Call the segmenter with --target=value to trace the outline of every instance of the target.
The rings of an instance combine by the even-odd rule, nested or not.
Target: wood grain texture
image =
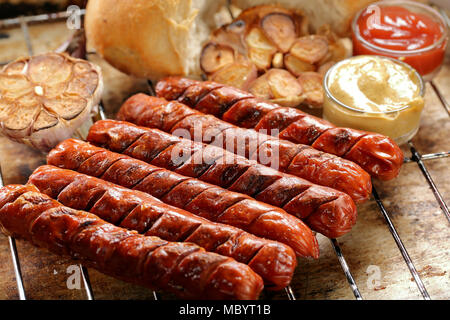
[[[414,161],[404,165],[398,178],[392,181],[374,183],[432,299],[450,299],[450,243],[449,224],[445,217],[419,168]],[[366,299],[418,299],[422,298],[375,202],[372,198],[358,207],[358,221],[353,231],[338,240],[362,295]],[[18,240],[18,249],[28,298],[37,299],[86,299],[84,288],[69,290],[66,284],[68,277],[67,268],[77,262],[62,258],[33,247],[27,243]],[[352,293],[329,240],[318,235],[321,252],[321,257],[317,260],[300,259],[292,287],[298,299],[355,299]],[[429,85],[427,85],[426,104],[419,132],[413,140],[414,145],[421,154],[445,151],[450,151],[450,123],[448,114]],[[24,183],[33,169],[45,162],[45,155],[0,137],[0,161],[5,183]],[[104,104],[108,117],[112,117],[125,99],[137,92],[145,92],[147,88],[145,81],[131,78],[117,71],[95,55],[89,55],[90,60],[101,65],[105,81]],[[124,283],[89,268],[89,274],[95,298],[100,299],[154,299],[151,290]],[[33,40],[33,48],[37,53],[55,49],[70,33],[63,23],[30,27],[30,33],[40,40]],[[0,299],[18,299],[7,238],[0,234]],[[426,165],[446,202],[450,203],[450,158],[425,161]],[[0,62],[12,59],[16,56],[27,54],[20,29],[7,31],[11,38],[0,39]],[[447,63],[434,81],[448,101],[450,101],[450,63]],[[264,292],[262,299],[286,299],[285,292],[271,293]],[[374,286],[369,282],[375,269],[380,271],[380,282]],[[408,146],[401,146],[406,156],[411,156]],[[173,296],[162,294],[163,299],[173,299]]]

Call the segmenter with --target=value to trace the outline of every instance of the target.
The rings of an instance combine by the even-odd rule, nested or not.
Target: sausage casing
[[[217,88],[208,83],[194,80],[175,77],[169,77],[158,82],[156,86],[156,92],[158,96],[171,100],[179,100],[196,110],[200,104],[203,112],[211,114],[225,121],[242,127],[268,130],[280,138],[297,143],[309,145],[318,150],[336,155],[352,161],[359,165],[372,176],[384,180],[394,179],[399,173],[404,158],[403,153],[393,140],[381,134],[357,130],[349,128],[339,128],[329,122],[305,113],[295,108],[284,107],[258,99],[252,96],[236,100],[236,95],[240,90],[227,86],[221,86]],[[188,99],[183,98],[186,92],[202,92],[202,96],[197,100],[192,97]],[[218,94],[219,91],[224,93],[226,87],[229,94]],[[200,90],[206,86],[211,90]]]
[[[66,207],[42,193],[34,186],[10,185],[0,189],[0,225],[5,233],[31,241],[34,245],[45,248],[57,254],[69,255],[86,265],[117,278],[153,289],[169,291],[182,298],[213,299],[257,299],[263,287],[262,279],[246,265],[224,256],[209,252],[194,244],[169,242],[153,236],[146,236],[113,225],[92,214]]]
[[[62,142],[51,151],[47,157],[48,164],[90,175],[129,188],[145,192],[161,200],[166,203],[188,211],[212,221],[231,225],[242,229],[257,236],[281,242],[291,247],[298,256],[318,258],[319,250],[317,241],[310,228],[299,219],[287,213],[282,209],[257,201],[246,195],[229,191],[225,189],[154,166],[142,161],[109,151],[79,140],[69,139]]]
[[[208,144],[215,145],[265,165],[273,167],[283,172],[295,175],[317,184],[333,188],[349,194],[355,202],[362,202],[370,196],[372,186],[370,175],[355,163],[325,152],[319,151],[309,146],[296,144],[286,140],[281,140],[251,129],[245,129],[237,127],[216,118],[191,109],[186,105],[173,101],[169,102],[164,99],[141,94],[136,94],[128,99],[122,106],[117,115],[118,120],[128,121],[138,125],[162,130],[172,134]]]
[[[115,185],[109,182],[73,171],[46,165],[36,169],[29,179],[29,183],[33,184],[42,192],[71,208],[87,211],[115,225],[149,236],[156,236],[168,241],[187,242],[192,242],[210,251],[234,258],[239,262],[246,263],[263,278],[269,289],[281,289],[289,284],[296,266],[296,258],[292,249],[284,244],[269,240],[256,237],[245,232],[240,229],[226,225],[214,223],[183,210],[170,206],[147,194],[136,190],[132,190]],[[279,262],[274,265],[273,261]]]
[[[319,186],[298,177],[286,174],[226,151],[221,148],[185,140],[155,129],[144,128],[125,122],[110,120],[103,120],[95,122],[89,132],[87,140],[95,145],[115,151],[163,168],[169,168],[176,172],[183,168],[183,175],[192,174],[191,177],[240,193],[246,194],[260,201],[282,208],[287,212],[302,219],[311,229],[333,238],[349,232],[356,221],[356,208],[354,202],[347,194],[327,187]],[[185,169],[188,164],[202,165],[203,169],[198,171]],[[206,163],[204,158],[216,158]],[[209,157],[212,153],[220,156]]]

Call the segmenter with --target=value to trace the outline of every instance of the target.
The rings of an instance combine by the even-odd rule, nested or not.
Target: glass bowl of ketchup
[[[443,17],[435,10],[429,6],[420,3],[409,1],[381,1],[372,4],[360,11],[354,18],[352,24],[352,34],[354,50],[354,55],[378,55],[396,58],[407,63],[417,70],[427,82],[438,73],[444,59],[448,38],[447,26]]]

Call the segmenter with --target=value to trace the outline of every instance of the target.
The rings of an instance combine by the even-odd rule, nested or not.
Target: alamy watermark
[[[68,17],[66,21],[67,28],[71,30],[77,30],[81,29],[81,10],[79,6],[75,5],[70,5],[67,9],[66,11],[68,15]]]
[[[73,290],[80,290],[81,288],[81,267],[78,265],[71,265],[67,267],[66,272],[69,275],[66,281],[66,285],[68,289]]]
[[[372,290],[376,290],[380,288],[381,286],[381,278],[382,278],[381,274],[381,270],[379,266],[373,265],[369,265],[366,270],[367,275],[368,273],[368,278],[366,282],[367,288]]]
[[[369,5],[366,10],[367,13],[374,13],[370,15],[367,20],[366,23],[367,28],[371,29],[373,26],[374,25],[380,25],[381,23],[381,10],[379,6],[377,5]]]

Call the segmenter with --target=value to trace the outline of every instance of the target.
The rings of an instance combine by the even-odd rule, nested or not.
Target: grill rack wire
[[[418,272],[391,219],[391,215],[386,208],[374,185],[372,193],[380,212],[415,282],[420,293],[425,300],[430,300],[430,296]],[[412,157],[411,158],[405,157],[404,163],[415,162],[424,176],[440,207],[450,224],[450,214],[449,209],[433,180],[424,162],[430,160],[450,157],[450,151],[446,151],[421,155],[417,150],[412,141],[408,142]],[[33,55],[33,49],[28,26],[32,24],[60,21],[66,19],[70,16],[70,12],[59,12],[57,13],[45,14],[30,16],[21,16],[16,18],[0,20],[0,30],[9,28],[20,27],[26,44],[29,55]],[[349,286],[356,300],[363,300],[362,296],[345,258],[337,239],[329,239],[332,247],[337,257],[341,267],[345,275]],[[15,239],[11,237],[8,237],[11,258],[17,285],[18,296],[20,300],[26,300],[26,296]],[[89,277],[88,269],[80,264],[81,275],[87,300],[94,300],[94,296]],[[431,87],[437,96],[442,106],[450,117],[450,106],[433,81],[430,82]],[[288,300],[296,300],[295,294],[290,285],[284,289]],[[99,106],[99,119],[107,119],[102,103]],[[155,91],[152,83],[148,80],[148,90],[149,94],[154,95]],[[153,298],[157,300],[161,299],[157,292],[153,291]],[[0,188],[4,185],[0,166]],[[80,10],[80,16],[84,16],[85,10]],[[0,63],[0,66],[7,64],[10,61]]]

